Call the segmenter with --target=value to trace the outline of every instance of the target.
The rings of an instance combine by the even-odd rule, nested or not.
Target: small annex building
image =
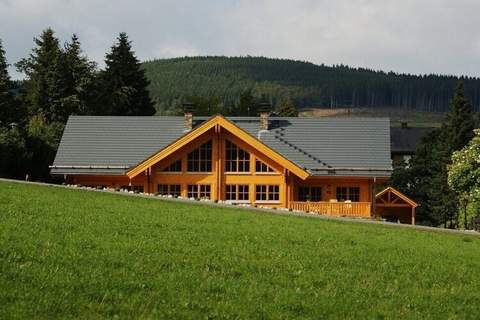
[[[376,189],[388,182],[392,169],[390,141],[390,122],[388,118],[292,118],[270,117],[267,112],[262,112],[259,117],[224,117],[220,115],[209,117],[194,117],[190,111],[183,116],[176,117],[168,116],[149,117],[129,116],[71,116],[66,125],[54,162],[51,166],[51,174],[63,177],[67,183],[86,186],[122,189],[188,198],[218,200],[239,204],[285,208],[338,216],[382,217],[375,212],[379,203],[376,198]]]

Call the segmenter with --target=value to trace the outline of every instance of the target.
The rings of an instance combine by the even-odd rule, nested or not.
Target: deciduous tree
[[[453,152],[452,159],[452,163],[449,167],[448,174],[448,183],[452,190],[457,193],[462,205],[464,217],[464,227],[468,228],[467,213],[467,208],[470,203],[475,205],[480,203],[480,129],[476,129],[474,138],[470,142],[469,144],[459,151]]]

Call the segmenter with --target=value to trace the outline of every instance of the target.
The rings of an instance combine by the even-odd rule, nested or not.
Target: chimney
[[[408,127],[408,122],[404,121],[402,122],[401,123],[401,128],[403,129],[407,129]]]
[[[184,131],[187,132],[192,130],[193,124],[193,115],[194,105],[193,103],[185,102],[184,104],[183,102],[184,120]]]
[[[258,105],[258,109],[260,117],[260,129],[261,131],[265,131],[269,129],[269,116],[271,109],[271,104],[266,102]]]

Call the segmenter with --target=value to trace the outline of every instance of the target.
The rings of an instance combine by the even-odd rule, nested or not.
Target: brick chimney
[[[269,103],[262,103],[258,105],[258,110],[260,117],[260,130],[263,131],[268,130],[269,128],[269,116],[271,109],[271,104]]]
[[[187,102],[185,102],[184,104],[183,102],[184,120],[184,131],[187,132],[192,130],[193,124],[193,118],[194,104]]]

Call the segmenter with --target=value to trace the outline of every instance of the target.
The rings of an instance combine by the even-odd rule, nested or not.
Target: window
[[[200,189],[199,198],[202,199],[210,199],[211,190],[210,185],[199,185]]]
[[[263,162],[257,159],[255,162],[256,172],[259,173],[273,173],[274,171],[274,170]]]
[[[181,159],[174,161],[172,164],[162,170],[162,172],[180,172],[182,171],[181,164]]]
[[[358,187],[350,187],[349,190],[349,200],[351,200],[353,202],[359,202],[360,200],[360,188]]]
[[[247,185],[238,185],[238,200],[243,201],[248,201],[249,199],[249,186]]]
[[[256,200],[259,201],[263,201],[267,200],[267,186],[265,185],[257,185],[256,188]]]
[[[279,186],[277,185],[257,185],[256,188],[256,200],[259,201],[279,201]]]
[[[358,202],[360,199],[360,188],[358,187],[337,187],[336,190],[336,197],[338,201],[344,201],[349,200],[353,202]]]
[[[177,197],[181,195],[181,186],[177,184],[171,185],[163,184],[159,184],[158,187],[158,193],[161,195],[171,195],[175,197]]]
[[[225,198],[226,200],[235,201],[248,201],[249,199],[249,186],[247,185],[226,185],[226,191]]]
[[[198,185],[188,185],[187,192],[188,190],[187,194],[188,198],[198,198]]]
[[[311,187],[305,186],[300,186],[298,190],[298,197],[299,201],[314,201],[316,202],[321,201],[321,187],[314,187],[316,186]]]
[[[241,149],[237,146],[231,142],[227,140],[226,143],[226,153],[225,172],[250,172],[250,154],[247,152]]]
[[[311,187],[310,190],[310,199],[311,201],[315,201],[317,202],[322,200],[322,191],[321,187]]]
[[[202,145],[197,149],[193,150],[192,152],[188,153],[188,172],[211,172],[212,168],[212,143],[213,142],[209,141]]]
[[[132,189],[135,193],[136,192],[143,193],[144,191],[144,186],[133,186]]]
[[[310,188],[308,187],[299,187],[298,192],[298,200],[301,201],[309,201],[310,199]]]
[[[202,199],[210,199],[211,195],[211,186],[209,185],[188,185],[187,190],[187,195],[189,198]]]

